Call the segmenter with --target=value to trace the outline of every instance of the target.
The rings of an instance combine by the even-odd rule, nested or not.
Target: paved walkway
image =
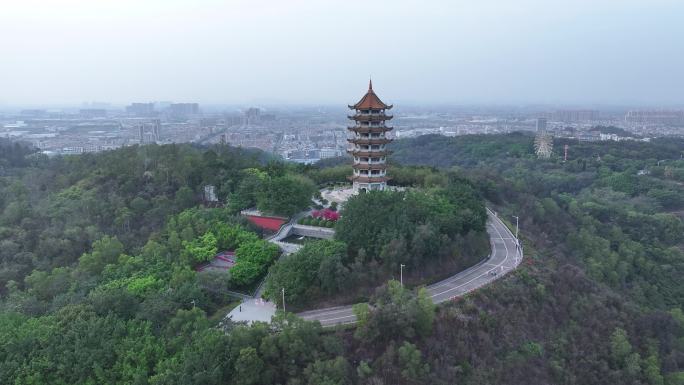
[[[354,195],[354,190],[350,187],[346,187],[344,188],[334,188],[333,190],[325,189],[321,190],[321,196],[330,202],[334,202],[338,203],[338,208],[340,208],[350,197]]]
[[[244,299],[242,303],[231,311],[226,317],[229,318],[236,322],[241,321],[253,322],[254,321],[260,321],[269,323],[271,322],[271,318],[275,313],[276,309],[275,305],[271,302],[255,298],[250,298],[248,299]]]

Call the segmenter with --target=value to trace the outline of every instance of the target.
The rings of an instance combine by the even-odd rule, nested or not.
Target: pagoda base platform
[[[383,191],[387,189],[387,185],[385,181],[375,182],[358,181],[354,181],[352,188],[355,193],[370,191]]]

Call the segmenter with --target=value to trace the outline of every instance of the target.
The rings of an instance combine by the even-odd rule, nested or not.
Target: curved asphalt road
[[[491,252],[489,258],[472,267],[444,280],[428,286],[427,289],[434,303],[438,304],[452,300],[492,282],[507,273],[517,268],[522,259],[522,251],[518,248],[513,234],[493,212],[488,209],[488,217],[487,230],[490,236]],[[356,318],[353,313],[352,306],[344,306],[320,309],[300,313],[297,315],[307,320],[317,320],[324,326],[331,326],[343,324],[351,324],[356,322]]]

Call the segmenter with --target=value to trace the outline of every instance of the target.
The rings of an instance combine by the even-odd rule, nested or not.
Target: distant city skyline
[[[130,0],[108,1],[65,0],[57,2],[27,0],[4,5],[0,18],[0,106],[80,105],[85,101],[101,101],[122,106],[135,102],[167,101],[199,103],[203,105],[248,104],[260,105],[297,104],[344,105],[351,104],[372,76],[375,89],[388,103],[420,105],[449,104],[639,105],[661,107],[683,106],[684,55],[682,51],[684,3],[673,0],[591,0],[451,1],[380,0],[372,2],[330,0],[250,1]]]

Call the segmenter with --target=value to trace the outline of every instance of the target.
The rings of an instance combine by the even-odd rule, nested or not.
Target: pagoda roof
[[[369,87],[367,92],[361,99],[361,100],[354,105],[348,106],[353,109],[360,110],[372,110],[391,109],[393,105],[388,105],[383,102],[374,92],[372,88],[372,79],[369,83]]]

